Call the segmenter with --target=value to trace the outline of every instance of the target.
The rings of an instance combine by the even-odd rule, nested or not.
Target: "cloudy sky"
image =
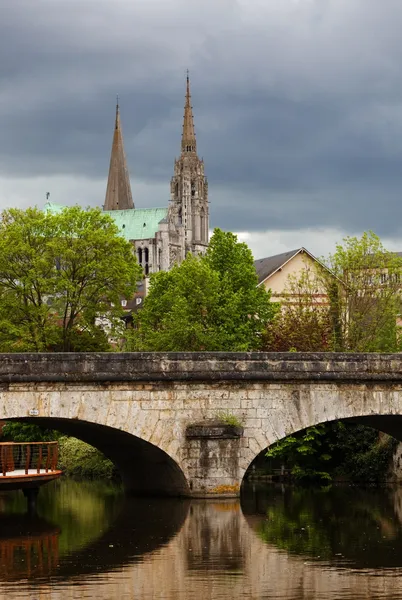
[[[0,207],[43,205],[47,191],[55,203],[103,205],[114,122],[115,96],[119,93],[124,137],[136,207],[167,206],[174,158],[179,153],[186,69],[190,69],[198,151],[204,157],[210,190],[211,225],[240,232],[258,258],[304,245],[318,256],[329,252],[342,237],[372,228],[392,250],[402,248],[402,1],[393,0],[0,0]]]

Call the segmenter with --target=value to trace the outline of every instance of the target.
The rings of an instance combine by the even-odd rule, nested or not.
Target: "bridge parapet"
[[[204,382],[219,381],[352,381],[357,379],[361,381],[395,381],[402,380],[402,354],[348,353],[233,353],[210,352],[189,353],[42,353],[0,354],[0,383],[33,382],[139,382],[200,381]]]

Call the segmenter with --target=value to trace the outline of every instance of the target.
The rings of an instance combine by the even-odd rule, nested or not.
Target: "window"
[[[122,301],[121,299],[121,305],[122,307],[126,307],[127,305],[127,300],[123,299]]]
[[[138,248],[138,261],[141,266],[142,264],[142,248]]]
[[[204,241],[205,237],[204,231],[205,225],[205,212],[203,207],[200,212],[200,241]]]

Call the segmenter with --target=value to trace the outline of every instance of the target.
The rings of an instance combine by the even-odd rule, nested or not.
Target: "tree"
[[[128,350],[168,351],[203,350],[210,347],[214,339],[210,317],[218,300],[219,283],[218,276],[202,259],[189,255],[180,266],[175,266],[168,272],[160,272],[150,275],[150,290],[145,299],[143,309],[137,313],[134,323],[134,329],[128,333]]]
[[[58,214],[45,213],[35,208],[26,210],[12,209],[3,212],[0,227],[0,350],[5,351],[50,351],[55,350],[70,351],[77,345],[81,351],[88,344],[92,350],[97,348],[106,349],[108,341],[98,324],[103,322],[107,324],[109,336],[113,336],[121,321],[121,298],[132,298],[141,271],[132,252],[132,246],[120,234],[112,219],[98,209],[84,210],[76,206],[64,209]]]
[[[397,318],[401,308],[402,260],[399,256],[386,250],[376,235],[370,231],[363,234],[361,238],[348,237],[343,240],[343,245],[337,244],[335,252],[324,261],[330,271],[322,271],[323,281],[330,301],[333,318],[334,349],[342,351],[365,352],[398,351],[399,346]]]
[[[398,351],[401,345],[398,322],[401,310],[402,260],[398,255],[385,250],[377,236],[369,231],[360,238],[347,237],[337,246],[334,254],[316,264],[314,271],[303,270],[298,277],[289,276],[281,304],[281,311],[269,325],[264,338],[264,349],[282,351],[330,351],[365,352]]]
[[[2,441],[23,442],[33,442],[44,441],[42,442],[57,440],[59,436],[58,432],[48,429],[43,429],[34,424],[15,421],[7,421],[3,427],[1,435]]]
[[[332,459],[326,441],[327,427],[324,423],[316,426],[310,427],[296,435],[290,435],[274,444],[267,450],[266,455],[269,458],[279,458],[291,468],[292,475],[297,479],[301,480],[310,479],[323,479],[330,480],[331,476],[328,471],[327,463]]]
[[[395,446],[395,440],[389,436],[383,435],[379,436],[378,431],[366,426],[338,421],[316,425],[278,441],[268,449],[265,456],[272,459],[279,459],[281,463],[290,469],[293,477],[298,480],[330,480],[334,477],[349,478],[355,481],[374,482],[385,481],[389,473],[389,466]]]
[[[276,310],[276,306],[270,302],[270,295],[263,288],[257,287],[257,277],[251,252],[245,243],[238,243],[236,235],[216,229],[205,257],[194,257],[189,255],[181,265],[173,267],[170,272],[161,272],[151,275],[150,291],[145,300],[143,309],[137,314],[134,325],[135,327],[128,341],[128,348],[140,350],[162,351],[246,351],[260,348],[262,341],[261,335]]]
[[[331,311],[330,303],[323,298],[315,271],[304,269],[299,276],[289,276],[281,304],[281,309],[270,322],[264,337],[264,349],[272,351],[297,351],[304,352],[327,351],[332,350],[333,338]]]

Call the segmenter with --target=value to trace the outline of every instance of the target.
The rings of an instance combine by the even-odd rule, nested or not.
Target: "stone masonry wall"
[[[192,355],[129,354],[117,355],[0,355],[0,419],[19,418],[38,419],[39,423],[51,426],[50,418],[61,428],[81,424],[83,433],[93,425],[105,427],[98,443],[105,443],[110,432],[125,433],[124,444],[130,439],[148,442],[140,448],[142,460],[147,460],[147,448],[157,449],[181,470],[193,495],[216,493],[217,488],[237,488],[252,460],[268,446],[283,437],[317,423],[345,418],[366,419],[368,423],[402,439],[402,357],[395,355],[342,355],[278,355],[210,354]],[[243,429],[241,435],[231,437],[192,437],[187,435],[189,426],[215,423],[220,413],[229,414],[240,422]],[[152,460],[155,471],[164,469],[163,460],[154,453]],[[115,439],[112,450],[118,465],[119,439]],[[137,467],[130,458],[125,464],[125,469],[132,468],[134,477]]]

